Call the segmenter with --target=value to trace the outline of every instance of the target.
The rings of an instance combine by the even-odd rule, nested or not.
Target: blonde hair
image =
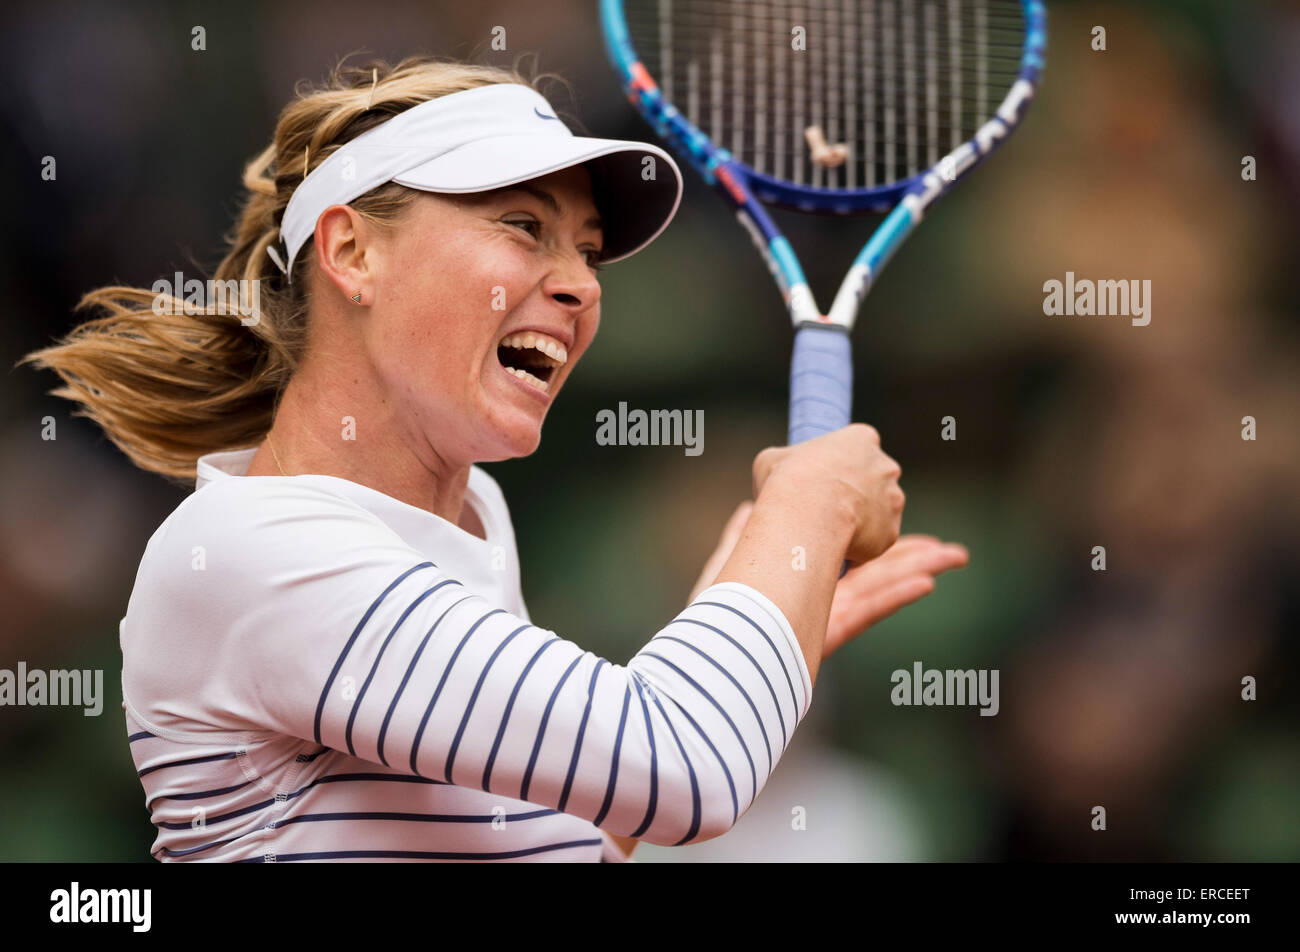
[[[72,415],[90,418],[138,467],[192,486],[198,457],[207,453],[256,445],[271,428],[279,397],[304,355],[311,292],[308,261],[314,258],[311,239],[298,253],[290,283],[266,250],[278,244],[280,220],[291,195],[307,174],[343,144],[406,109],[431,99],[488,84],[517,83],[535,87],[551,74],[528,79],[518,70],[412,57],[391,66],[381,60],[351,67],[340,62],[322,85],[299,85],[278,118],[272,143],[248,163],[243,174],[244,195],[238,220],[226,238],[227,248],[212,281],[257,280],[259,319],[246,325],[239,314],[208,306],[201,315],[187,314],[180,287],[160,302],[167,313],[157,314],[158,291],[114,284],[86,293],[75,309],[101,312],[98,317],[76,327],[56,344],[30,353],[18,361],[57,372],[66,385],[49,392],[80,404]],[[417,193],[390,181],[349,203],[362,217],[380,227],[391,226]]]

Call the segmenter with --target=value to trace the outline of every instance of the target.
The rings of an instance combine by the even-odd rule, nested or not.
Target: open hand
[[[901,536],[895,544],[875,559],[850,568],[836,585],[822,656],[823,660],[840,647],[904,606],[913,603],[934,590],[936,575],[967,564],[970,556],[963,545],[943,542],[931,535],[910,534]]]
[[[823,659],[905,605],[913,603],[934,590],[936,575],[968,564],[969,554],[963,545],[943,542],[932,535],[911,534],[901,536],[895,544],[873,560],[852,567],[837,583],[822,654]],[[747,501],[741,503],[724,528],[718,546],[707,562],[688,601],[693,601],[700,592],[711,585],[733,550],[754,506]]]

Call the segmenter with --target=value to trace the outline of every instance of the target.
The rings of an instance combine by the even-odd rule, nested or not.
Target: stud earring
[[[358,290],[350,299],[355,303],[360,304],[362,296],[361,291]]]

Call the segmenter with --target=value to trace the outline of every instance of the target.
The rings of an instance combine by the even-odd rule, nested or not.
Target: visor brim
[[[582,137],[517,135],[486,138],[460,146],[394,177],[393,181],[411,188],[438,193],[464,193],[486,191],[513,185],[580,164],[588,164],[592,174],[593,198],[604,223],[602,262],[620,261],[645,247],[667,227],[680,204],[683,187],[681,172],[672,158],[661,149],[648,143]]]

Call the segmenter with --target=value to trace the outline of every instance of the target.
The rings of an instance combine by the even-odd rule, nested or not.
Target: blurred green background
[[[1298,860],[1300,852],[1300,744],[1295,686],[1300,580],[1296,218],[1300,205],[1300,4],[1224,2],[1052,3],[1046,81],[1021,133],[929,216],[873,288],[856,331],[855,418],[874,424],[904,471],[905,531],[933,533],[968,546],[972,564],[826,662],[806,721],[761,797],[729,835],[681,850],[641,845],[637,860],[900,859]],[[297,78],[320,78],[340,55],[359,49],[391,59],[423,52],[509,65],[525,50],[573,82],[575,101],[559,103],[597,136],[652,138],[620,94],[602,52],[593,2],[227,3],[9,3],[0,15],[10,46],[0,107],[10,148],[0,154],[11,190],[0,266],[11,317],[2,331],[7,365],[73,327],[72,307],[85,290],[119,281],[143,286],[194,261],[213,266],[234,213],[241,165],[264,146]],[[790,329],[766,271],[721,201],[692,178],[679,217],[649,250],[604,272],[601,333],[549,416],[540,450],[530,458],[488,465],[512,506],[532,619],[621,664],[680,609],[728,514],[749,492],[752,455],[784,440]],[[103,668],[107,699],[98,719],[74,709],[0,708],[0,860],[147,860],[154,835],[127,747],[121,711],[118,629],[146,540],[185,494],[132,466],[104,437],[46,393],[58,381],[23,367],[4,375],[0,467],[0,667]],[[1001,712],[891,706],[889,674],[918,660],[932,668],[999,668]],[[1043,282],[1069,271],[1081,277],[1151,280],[1152,322],[1043,316]],[[597,446],[595,413],[623,401],[633,408],[704,410],[704,449]],[[779,216],[823,305],[875,222]],[[58,156],[58,181],[40,180],[41,156]],[[508,51],[487,48],[494,25],[507,27]],[[193,24],[206,26],[207,52],[189,49]],[[1109,811],[1104,834],[1089,829],[1093,804]],[[1259,700],[1240,700],[1242,677],[1258,678]],[[1094,545],[1107,547],[1107,572],[1089,569]],[[940,418],[956,416],[958,439],[940,440]],[[792,807],[807,808],[808,830],[790,830]],[[1257,158],[1258,181],[1241,180],[1244,155]],[[1244,415],[1258,420],[1258,440],[1240,439]],[[59,440],[40,440],[45,416],[58,420]],[[1107,50],[1089,48],[1094,25],[1107,28]]]

